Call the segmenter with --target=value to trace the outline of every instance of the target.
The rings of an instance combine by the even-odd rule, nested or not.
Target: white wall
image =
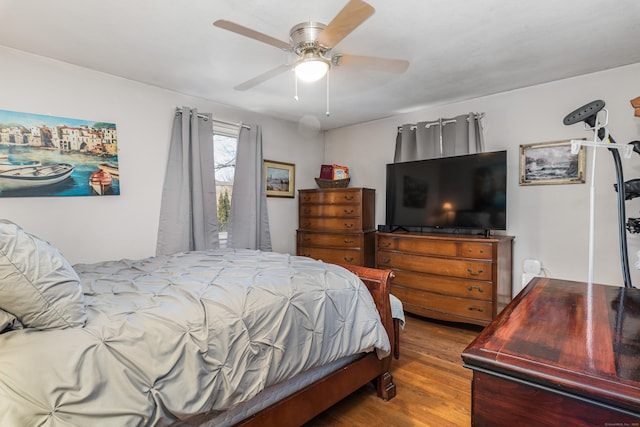
[[[119,142],[119,161],[121,176],[121,195],[111,197],[0,198],[0,217],[14,221],[27,230],[51,242],[73,263],[125,258],[137,258],[155,255],[155,249],[161,193],[164,178],[169,141],[175,107],[184,105],[198,108],[201,112],[212,112],[215,119],[263,125],[263,149],[265,158],[296,164],[296,188],[314,187],[313,174],[319,170],[323,154],[323,134],[299,132],[297,124],[224,106],[211,102],[6,48],[0,47],[0,109],[116,123]],[[273,247],[275,251],[295,253],[295,230],[297,226],[297,199],[269,198],[268,203]]]
[[[397,128],[401,124],[455,116],[472,111],[486,113],[486,147],[488,151],[508,149],[508,234],[516,237],[514,245],[514,289],[517,293],[521,288],[522,261],[527,258],[539,259],[551,277],[583,281],[587,279],[588,257],[589,188],[591,180],[591,147],[587,157],[587,184],[519,186],[519,145],[576,138],[593,139],[593,132],[584,131],[582,125],[564,126],[561,120],[571,111],[593,100],[603,99],[609,112],[609,131],[618,144],[640,139],[640,118],[635,118],[629,101],[640,95],[640,63],[629,66],[448,105],[436,106],[376,121],[329,131],[325,137],[325,162],[350,166],[353,186],[364,186],[376,189],[376,221],[383,225],[385,217],[385,164],[392,162]],[[615,181],[615,171],[609,150],[600,150],[596,156],[596,223],[595,282],[611,284],[622,284],[618,239],[616,196],[612,186]],[[629,254],[633,283],[640,286],[640,274],[634,266],[640,244],[638,235],[629,235]],[[624,162],[625,180],[640,178],[640,157],[635,153],[630,160]],[[640,200],[636,199],[626,203],[628,217],[639,217]]]

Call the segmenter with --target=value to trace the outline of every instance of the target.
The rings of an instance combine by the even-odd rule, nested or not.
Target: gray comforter
[[[378,349],[379,358],[388,354],[389,341],[369,293],[357,277],[340,267],[301,257],[245,250],[222,250],[179,254],[136,261],[127,260],[75,266],[85,294],[87,321],[85,327],[42,331],[31,329],[12,331],[0,335],[0,425],[5,426],[87,426],[108,425],[117,426],[164,425],[203,412],[224,410],[259,393],[265,387],[282,381],[312,367],[322,365],[347,355]]]

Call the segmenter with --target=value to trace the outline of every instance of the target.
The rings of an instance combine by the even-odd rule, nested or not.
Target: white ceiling
[[[299,85],[299,101],[294,101],[294,74],[287,72],[247,91],[235,91],[233,87],[292,59],[288,54],[269,45],[214,27],[212,22],[221,18],[232,21],[287,42],[290,28],[299,23],[311,20],[328,24],[348,0],[107,0],[0,0],[0,44],[9,47],[225,104],[296,121],[303,120],[329,129],[403,113],[430,105],[472,98],[634,63],[640,62],[640,0],[538,0],[526,2],[507,0],[368,0],[377,12],[335,47],[336,52],[406,59],[412,64],[403,75],[334,67],[330,75],[330,117],[325,116],[325,81]]]

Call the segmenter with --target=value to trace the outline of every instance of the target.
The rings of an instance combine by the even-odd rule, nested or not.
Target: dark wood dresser
[[[535,278],[461,354],[465,365],[473,370],[472,397],[472,425],[498,427],[505,426],[640,426],[640,290],[544,278]]]
[[[405,311],[427,317],[450,321],[454,321],[487,326],[512,299],[512,236],[496,236],[489,237],[453,234],[427,234],[398,232],[396,233],[376,233],[376,267],[385,269],[389,268],[394,270],[395,276],[392,282],[392,291],[403,303]]]
[[[297,231],[297,255],[307,256],[327,262],[372,267],[374,266],[375,206],[375,190],[371,189],[355,188],[336,188],[299,190],[299,227]]]

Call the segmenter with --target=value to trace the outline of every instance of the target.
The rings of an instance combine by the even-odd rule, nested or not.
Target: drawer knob
[[[343,258],[345,262],[353,262],[354,258],[352,257],[345,257]]]
[[[344,239],[344,243],[348,244],[356,242],[354,240],[346,239]]]
[[[383,264],[387,264],[390,263],[391,259],[390,261],[390,258],[384,258],[379,261]]]
[[[345,228],[353,228],[354,226],[354,224],[352,223],[346,223],[344,224]]]
[[[471,248],[469,248],[467,249],[468,253],[473,253],[473,249]],[[477,251],[481,254],[485,253],[484,252],[484,249],[480,249]]]
[[[346,195],[344,196],[345,200],[346,200],[350,201],[354,199],[354,196],[352,195]]]
[[[468,291],[473,291],[475,288],[478,292],[482,293],[484,292],[482,288],[476,285],[471,285],[473,286],[468,287]]]
[[[481,308],[475,307],[468,307],[469,312],[470,311],[474,311],[483,312],[485,311]]]
[[[311,209],[307,208],[305,210],[304,208],[304,212],[305,214],[309,214],[311,213]]]
[[[344,213],[347,214],[352,214],[356,211],[353,209],[344,209]]]
[[[482,269],[478,269],[478,270],[479,271],[475,272],[470,268],[468,268],[467,271],[470,275],[475,276],[479,276],[483,271]]]
[[[387,248],[391,246],[391,242],[382,242],[381,241],[380,246]]]
[[[312,240],[310,237],[303,237],[303,241],[306,242],[308,242]]]
[[[308,196],[304,196],[303,199],[305,201],[309,201],[312,199]]]

